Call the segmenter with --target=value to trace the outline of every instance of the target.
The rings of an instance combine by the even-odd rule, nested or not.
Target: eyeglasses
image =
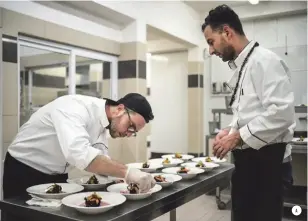
[[[133,136],[137,136],[137,132],[138,132],[134,123],[132,122],[131,117],[129,113],[130,111],[126,108],[125,107],[126,112],[128,115],[129,120],[130,124],[130,125],[127,130],[127,132],[131,133]]]

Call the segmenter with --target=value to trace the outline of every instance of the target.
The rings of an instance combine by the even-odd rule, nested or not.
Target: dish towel
[[[33,198],[25,202],[29,205],[32,206],[50,207],[56,208],[61,206],[61,202],[60,200],[50,199],[45,199],[34,197]]]

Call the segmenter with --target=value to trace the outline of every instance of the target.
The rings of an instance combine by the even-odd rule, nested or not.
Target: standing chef
[[[34,113],[30,118],[20,129],[14,140],[8,149],[4,164],[3,193],[5,199],[25,194],[28,187],[35,185],[46,183],[65,183],[68,177],[67,172],[68,165],[74,166],[81,170],[85,170],[92,173],[103,175],[113,176],[125,179],[127,183],[138,183],[141,192],[145,192],[154,186],[155,182],[150,174],[141,171],[137,169],[129,169],[124,165],[113,160],[108,155],[106,143],[108,130],[112,138],[123,137],[128,137],[134,135],[144,127],[144,125],[154,118],[151,107],[147,100],[142,95],[135,93],[130,93],[116,102],[112,100],[80,95],[69,95],[58,98],[44,106]]]
[[[233,89],[230,105],[234,113],[232,122],[229,128],[223,130],[217,135],[213,147],[213,154],[220,158],[224,157],[229,151],[233,151],[235,170],[232,179],[232,208],[234,221],[282,221],[283,193],[282,168],[283,159],[290,155],[291,147],[288,143],[292,140],[295,124],[295,116],[293,103],[294,99],[288,68],[284,61],[271,51],[264,48],[256,42],[247,40],[238,16],[232,9],[225,5],[221,5],[210,11],[202,26],[202,30],[209,46],[210,54],[218,56],[225,62],[227,61],[234,74],[229,82],[229,86]]]

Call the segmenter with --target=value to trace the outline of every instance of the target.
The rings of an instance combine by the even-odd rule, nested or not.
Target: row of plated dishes
[[[226,159],[218,159],[214,157],[201,157],[195,158],[191,155],[180,154],[176,153],[171,155],[163,155],[162,158],[148,160],[147,162],[126,164],[128,167],[137,168],[150,173],[156,181],[155,186],[146,193],[141,193],[137,185],[132,183],[130,184],[125,183],[122,179],[111,177],[107,177],[95,175],[82,177],[73,179],[68,179],[67,183],[49,184],[44,184],[33,186],[28,188],[27,191],[31,196],[43,199],[62,201],[60,202],[64,205],[73,208],[80,212],[88,214],[96,214],[105,212],[118,205],[122,204],[127,200],[140,200],[146,198],[159,191],[181,180],[186,180],[191,179],[202,173],[210,171],[220,166],[220,163],[226,162]],[[155,170],[163,168],[161,172],[157,173],[158,172]],[[108,184],[107,191],[102,191]],[[80,192],[85,190],[87,192]]]

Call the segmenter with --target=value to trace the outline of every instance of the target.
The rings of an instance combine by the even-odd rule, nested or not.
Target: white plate
[[[304,138],[304,141],[297,141],[301,138],[297,137],[299,138],[294,138],[292,139],[292,143],[295,144],[303,145],[307,144],[307,140],[308,140],[307,138]]]
[[[196,168],[202,169],[206,172],[208,172],[217,167],[219,167],[219,164],[214,163],[210,162],[201,162],[206,166],[202,167],[197,167],[195,166],[199,163],[197,162],[187,162],[180,165],[182,166]]]
[[[125,183],[125,179],[124,178],[120,178],[116,177],[108,176],[108,180],[109,179],[116,183]]]
[[[122,195],[117,193],[103,192],[95,192],[102,198],[101,202],[108,203],[108,205],[106,205],[98,207],[87,207],[83,206],[84,202],[85,202],[84,198],[89,196],[94,193],[92,192],[84,192],[82,193],[74,194],[66,197],[62,199],[62,204],[66,205],[65,206],[73,208],[80,212],[87,214],[97,214],[105,212],[113,208],[114,207],[124,203],[127,199]]]
[[[183,160],[177,159],[168,158],[170,162],[170,163],[167,164],[162,161],[166,160],[162,158],[158,158],[156,159],[152,159],[148,160],[149,163],[160,164],[162,164],[164,168],[165,167],[174,167],[184,162]]]
[[[188,168],[188,167],[186,168],[190,170],[189,171],[188,173],[178,173],[178,171],[179,171],[181,167],[169,167],[171,168],[166,168],[162,170],[163,173],[174,174],[181,176],[184,179],[190,179],[195,177],[199,174],[205,172],[203,169],[195,168]]]
[[[112,183],[114,181],[107,177],[99,176],[100,175],[95,175],[98,180],[99,183],[97,184],[86,184],[86,183],[89,179],[91,176],[90,174],[89,176],[85,176],[78,178],[71,179],[67,179],[68,184],[69,183],[73,183],[81,185],[87,190],[98,190],[102,189],[108,184]]]
[[[165,158],[180,159],[184,161],[187,161],[195,157],[193,155],[181,154],[182,158],[175,158],[175,154],[169,154],[167,155],[162,155],[161,157],[165,159]]]
[[[119,193],[125,196],[127,199],[132,200],[139,200],[144,199],[150,196],[154,193],[160,191],[162,188],[163,187],[157,184],[155,184],[155,185],[150,191],[146,193],[132,194],[126,193],[122,193],[128,191],[127,188],[128,184],[124,183],[117,183],[119,184],[114,184],[107,187],[107,191],[112,192]]]
[[[217,164],[222,163],[223,163],[227,161],[225,158],[221,159],[214,157],[210,157],[213,163],[219,163]],[[196,162],[202,161],[203,162],[208,162],[205,160],[209,157],[200,157],[196,158],[191,159],[193,160],[191,161]]]
[[[172,174],[158,173],[154,173],[152,174],[151,174],[153,178],[158,175],[160,175],[166,179],[166,182],[157,182],[156,180],[157,184],[158,184],[162,186],[163,188],[166,187],[171,186],[174,182],[178,182],[178,181],[182,180],[182,177],[178,175]]]
[[[161,164],[159,164],[147,162],[149,164],[149,168],[142,168],[143,163],[130,163],[125,165],[128,166],[130,168],[136,168],[141,170],[142,171],[150,173],[150,172],[154,172],[158,169],[163,167],[163,165]]]
[[[84,188],[84,187],[80,185],[76,184],[62,183],[56,183],[56,184],[61,186],[62,188],[63,193],[53,194],[48,194],[46,193],[46,189],[54,184],[55,183],[50,183],[46,184],[43,184],[32,186],[26,189],[27,192],[34,195],[42,198],[53,199],[61,199],[71,194],[79,192],[85,189]]]

